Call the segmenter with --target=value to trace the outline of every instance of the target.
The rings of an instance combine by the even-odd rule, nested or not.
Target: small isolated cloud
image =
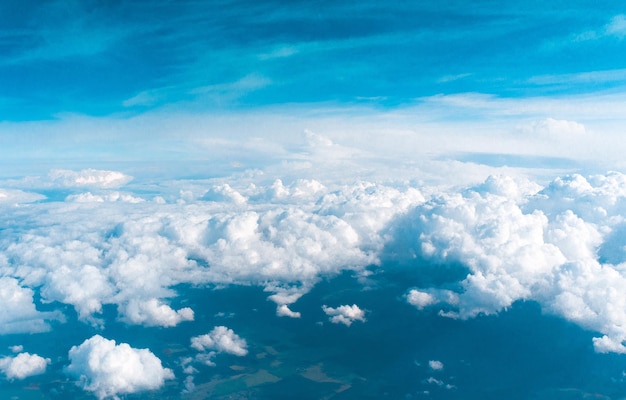
[[[428,363],[430,369],[431,369],[434,371],[439,371],[443,369],[444,368],[444,364],[440,361],[436,360],[430,360]]]
[[[17,354],[15,357],[4,357],[0,359],[0,371],[10,380],[16,379],[21,380],[31,376],[43,374],[51,361],[49,358],[44,358],[38,355],[25,352]]]
[[[77,380],[77,385],[86,391],[93,392],[99,399],[112,398],[118,399],[118,395],[130,394],[150,390],[156,390],[163,386],[165,381],[174,378],[173,372],[167,368],[163,368],[160,359],[147,349],[136,349],[125,343],[117,345],[115,341],[106,339],[99,335],[95,335],[78,346],[73,346],[70,350],[68,356],[71,364],[66,368],[66,373]]]
[[[336,308],[329,307],[325,305],[322,308],[326,315],[328,315],[331,322],[336,324],[341,323],[349,327],[354,321],[358,321],[365,322],[365,311],[361,309],[355,304],[351,306],[347,305],[343,305]]]
[[[49,178],[55,186],[68,187],[83,187],[106,188],[116,188],[124,185],[131,181],[133,178],[120,172],[104,170],[88,169],[77,171],[57,169],[53,170],[49,173]]]
[[[427,307],[436,303],[437,301],[433,295],[429,293],[413,289],[408,293],[407,298],[408,303],[416,307],[421,310]]]
[[[213,351],[221,353],[226,353],[238,356],[244,356],[248,353],[246,341],[235,334],[233,330],[223,326],[216,326],[210,333],[194,337],[191,338],[191,347],[200,352]]]
[[[10,346],[9,349],[14,353],[19,353],[23,351],[23,346],[21,345],[13,345],[15,346]]]
[[[281,317],[300,318],[302,313],[293,311],[286,304],[281,304],[283,305],[278,305],[277,308],[276,312],[277,316]]]

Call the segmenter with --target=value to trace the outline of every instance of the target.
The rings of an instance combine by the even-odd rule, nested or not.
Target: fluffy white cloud
[[[626,328],[626,301],[622,295],[626,290],[625,258],[621,257],[608,263],[601,260],[599,254],[619,254],[614,248],[622,248],[626,244],[622,235],[612,236],[612,231],[620,232],[626,222],[626,177],[618,172],[586,179],[579,175],[557,179],[539,192],[529,191],[519,196],[507,195],[492,185],[481,185],[460,193],[443,194],[418,207],[412,215],[415,243],[421,256],[443,263],[460,263],[468,269],[467,277],[461,282],[462,290],[453,295],[446,291],[429,288],[413,289],[407,296],[407,301],[419,308],[446,302],[455,310],[445,315],[467,318],[480,314],[492,314],[508,307],[517,300],[536,300],[548,311],[562,316],[586,328],[602,333],[603,337],[593,340],[597,351],[625,352]]]
[[[585,178],[579,175],[558,178],[543,188],[527,180],[496,176],[465,190],[386,185],[363,182],[336,185],[301,179],[286,183],[280,180],[264,181],[263,175],[244,175],[239,180],[177,181],[156,201],[126,201],[105,190],[98,194],[104,201],[75,202],[79,198],[31,204],[27,207],[11,207],[11,214],[0,215],[0,222],[8,227],[0,241],[0,295],[14,306],[0,311],[1,332],[41,331],[48,328],[46,320],[57,316],[38,312],[33,301],[34,289],[39,290],[42,302],[57,301],[75,306],[80,319],[100,326],[102,305],[115,304],[121,321],[150,326],[172,326],[194,319],[190,308],[173,309],[171,299],[178,295],[172,288],[180,284],[207,285],[245,284],[262,286],[277,307],[277,316],[299,317],[291,306],[322,278],[347,270],[362,271],[366,266],[378,264],[381,257],[422,257],[440,264],[466,267],[458,291],[433,287],[410,288],[405,299],[418,308],[441,306],[445,315],[463,318],[495,313],[522,299],[539,301],[545,309],[606,336],[595,341],[597,350],[618,349],[626,335],[626,314],[619,293],[626,292],[624,237],[626,226],[626,176],[617,172]],[[347,313],[329,307],[337,321],[352,321]],[[61,175],[75,178],[92,172],[84,172]],[[14,227],[14,220],[24,221],[22,226]],[[131,199],[143,200],[133,193]]]
[[[441,370],[444,368],[444,364],[440,361],[436,360],[429,360],[428,364],[430,369],[437,371]]]
[[[23,346],[21,345],[13,345],[15,346],[10,346],[9,349],[14,353],[19,353],[23,351]]]
[[[416,307],[420,310],[437,302],[436,298],[432,294],[422,291],[414,289],[408,293],[407,298],[408,302]]]
[[[146,301],[140,301],[132,299],[127,303],[123,304],[124,315],[126,320],[134,324],[142,324],[148,326],[157,326],[170,327],[178,325],[181,321],[192,321],[194,318],[194,313],[192,309],[187,307],[178,310],[174,310],[169,306],[156,299],[150,299]]]
[[[0,358],[0,371],[6,375],[7,379],[11,380],[16,379],[21,380],[31,376],[43,374],[51,361],[50,359],[42,357],[38,355],[25,352],[17,354],[15,357],[6,357]]]
[[[173,372],[169,369],[163,367],[160,360],[151,352],[147,349],[136,349],[125,343],[118,344],[113,340],[108,340],[99,335],[95,335],[78,346],[73,346],[68,353],[70,363],[66,370],[67,374],[77,379],[77,385],[86,391],[93,392],[99,399],[112,398],[122,395],[158,389],[164,385],[165,380],[174,378]]]
[[[277,315],[295,317],[299,315],[288,307],[312,288],[321,277],[336,274],[343,270],[359,270],[378,261],[378,255],[385,246],[385,229],[391,220],[425,199],[416,188],[392,187],[365,182],[328,188],[318,181],[301,179],[285,184],[279,179],[264,185],[256,183],[243,179],[237,186],[221,182],[173,182],[171,192],[157,201],[143,201],[139,196],[102,191],[97,194],[86,193],[69,196],[65,202],[53,201],[15,210],[2,221],[18,218],[25,223],[24,234],[5,235],[0,253],[0,273],[20,281],[25,288],[39,288],[43,303],[57,301],[74,306],[82,320],[101,326],[102,305],[116,304],[120,319],[128,323],[152,326],[171,326],[193,319],[193,309],[173,309],[167,300],[178,295],[170,288],[180,284],[206,285],[239,284],[263,286],[277,306]],[[84,176],[120,176],[114,173],[86,171],[68,173],[56,171],[51,175],[83,182],[101,182]]]
[[[231,354],[238,356],[244,356],[248,353],[246,341],[235,334],[233,330],[223,326],[217,326],[209,333],[191,338],[191,347],[201,352],[214,351]]]
[[[301,313],[300,312],[292,311],[286,304],[282,304],[277,306],[277,310],[276,312],[277,316],[284,317],[296,318],[300,318],[301,317]]]
[[[336,308],[329,307],[325,305],[322,307],[325,314],[329,316],[329,320],[333,323],[337,324],[340,323],[349,326],[355,321],[365,322],[365,311],[361,309],[355,304],[351,305],[343,305]]]

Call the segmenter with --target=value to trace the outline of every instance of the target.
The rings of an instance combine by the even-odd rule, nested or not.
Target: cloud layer
[[[560,177],[545,185],[521,178],[495,176],[465,189],[362,182],[334,185],[310,179],[266,180],[263,175],[242,177],[238,180],[179,181],[158,196],[127,193],[131,201],[117,201],[117,189],[97,188],[101,201],[75,201],[86,193],[79,189],[65,200],[33,203],[28,207],[8,206],[12,212],[3,216],[6,228],[0,240],[0,295],[9,306],[0,313],[3,333],[38,332],[49,329],[51,321],[62,321],[62,314],[37,311],[36,298],[43,303],[59,302],[73,306],[81,320],[101,327],[103,305],[116,305],[118,321],[136,325],[171,327],[195,319],[194,309],[178,306],[176,286],[183,284],[207,287],[230,285],[255,285],[263,287],[277,307],[277,316],[300,317],[296,302],[321,279],[348,270],[360,272],[390,258],[405,258],[403,265],[414,266],[420,274],[418,259],[432,264],[463,269],[461,281],[427,287],[407,288],[406,301],[420,309],[438,307],[445,316],[463,318],[500,312],[520,300],[538,301],[544,309],[601,334],[594,342],[597,351],[625,352],[626,316],[620,294],[626,290],[624,242],[626,206],[626,175],[614,172],[605,175]],[[332,322],[347,324],[365,317],[359,306],[344,306],[323,308]],[[109,172],[90,173],[95,176],[119,176]],[[22,221],[18,227],[9,223],[13,217]]]

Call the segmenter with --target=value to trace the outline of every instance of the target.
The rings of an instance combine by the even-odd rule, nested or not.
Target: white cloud
[[[115,341],[106,339],[98,335],[96,335],[77,346],[73,346],[70,350],[68,355],[70,363],[65,372],[77,380],[77,385],[86,391],[92,392],[100,399],[115,398],[119,395],[130,394],[150,390],[156,390],[164,385],[165,380],[174,378],[173,372],[167,368],[163,368],[160,360],[151,352],[147,349],[135,349],[124,343],[117,345]]]
[[[98,203],[107,202],[116,202],[139,203],[146,201],[139,197],[134,196],[129,194],[122,193],[115,191],[100,195],[95,195],[90,192],[81,193],[79,194],[69,195],[66,199],[66,201],[71,202],[81,202],[85,203],[94,202]]]
[[[355,321],[365,322],[365,311],[361,309],[355,304],[351,305],[343,305],[336,308],[329,307],[325,305],[322,308],[326,315],[330,316],[329,320],[333,323],[338,324],[340,323],[349,326]]]
[[[25,353],[20,353],[13,357],[6,357],[0,358],[0,371],[6,375],[7,379],[11,380],[16,379],[21,380],[31,376],[38,375],[45,373],[47,366],[50,364],[51,360],[35,354]]]
[[[191,347],[201,352],[205,352],[213,350],[222,353],[232,354],[238,356],[244,356],[248,353],[246,341],[235,334],[233,330],[223,326],[217,326],[209,333],[191,338]]]
[[[19,282],[15,279],[7,277],[0,277],[0,303],[2,306],[0,309],[0,334],[23,333],[32,333],[48,331],[50,327],[46,320],[58,319],[57,313],[41,312],[37,311],[33,299],[34,293],[32,289],[20,286]]]
[[[135,203],[119,201],[89,202],[54,201],[13,208],[11,214],[0,215],[0,222],[9,227],[16,217],[25,223],[3,236],[0,254],[1,292],[15,306],[0,313],[1,329],[24,332],[48,330],[47,320],[59,316],[37,312],[33,299],[34,289],[39,290],[42,302],[58,302],[73,305],[81,319],[99,326],[103,305],[115,305],[121,322],[151,326],[173,326],[195,318],[190,308],[173,309],[176,285],[259,285],[277,306],[277,315],[298,317],[292,306],[320,280],[346,270],[361,271],[380,262],[381,257],[399,257],[404,254],[468,268],[456,292],[436,287],[409,288],[405,299],[418,308],[441,307],[445,315],[463,318],[499,312],[520,299],[539,301],[545,309],[595,331],[618,344],[626,337],[626,316],[620,311],[623,276],[623,239],[619,234],[626,212],[626,177],[618,172],[584,178],[580,174],[556,179],[544,187],[524,179],[496,175],[465,190],[421,187],[406,183],[384,184],[359,181],[339,184],[311,179],[279,180],[259,174],[242,175],[236,179],[217,179],[202,181],[176,181],[165,184],[164,201]],[[335,321],[354,321],[340,308],[327,307]],[[218,202],[202,197],[210,191],[224,195]],[[185,202],[177,202],[182,190],[187,193]],[[609,348],[597,340],[597,349]],[[601,259],[611,253],[610,263]]]
[[[133,178],[120,172],[103,170],[88,169],[77,171],[57,169],[50,172],[49,177],[55,186],[68,187],[84,187],[107,188],[116,188],[124,185],[131,181]]]
[[[408,293],[407,298],[408,302],[416,307],[420,310],[437,302],[436,298],[432,294],[414,289]]]
[[[15,346],[10,346],[9,349],[14,353],[19,353],[23,351],[23,346],[21,345],[13,345]]]
[[[280,317],[300,318],[302,313],[298,312],[292,311],[287,304],[281,304],[277,306],[276,315]]]
[[[144,301],[132,299],[122,305],[124,314],[124,319],[133,324],[142,324],[148,326],[154,326],[173,327],[184,321],[193,321],[194,317],[194,313],[192,309],[187,307],[176,310],[167,305],[162,303],[157,299],[152,298]]]
[[[606,241],[611,232],[626,223],[626,176],[617,172],[586,178],[579,175],[557,179],[537,193],[529,192],[522,196],[507,196],[491,189],[494,185],[480,185],[461,193],[442,194],[416,209],[414,214],[415,244],[423,257],[445,263],[458,262],[468,268],[468,275],[461,283],[462,289],[454,296],[435,288],[415,289],[409,292],[406,300],[420,308],[446,302],[454,311],[444,314],[468,319],[479,314],[492,314],[508,307],[517,300],[535,300],[547,310],[605,336],[593,340],[597,351],[623,352],[626,338],[626,301],[620,293],[626,292],[625,259],[616,264],[604,263],[598,257],[599,252],[607,251],[606,246],[622,248],[625,243],[623,238]]]
[[[428,364],[430,369],[434,371],[439,371],[443,369],[444,368],[444,364],[440,361],[436,360],[429,360]]]
[[[46,197],[40,194],[21,191],[22,190],[6,189],[0,189],[0,204],[4,204],[9,203],[9,204],[28,203],[33,202],[45,199]]]

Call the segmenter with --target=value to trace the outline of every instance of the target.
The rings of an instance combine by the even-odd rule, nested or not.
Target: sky
[[[482,153],[546,158],[543,163],[572,165],[574,158],[605,170],[621,164],[622,89],[626,80],[626,16],[617,2],[489,2],[387,2],[241,2],[167,1],[141,2],[61,1],[39,2],[8,1],[1,7],[0,124],[3,160],[10,160],[4,170],[43,164],[44,168],[67,166],[68,159],[90,168],[96,162],[186,160],[224,164],[224,154],[236,163],[255,168],[270,160],[283,159],[306,144],[303,135],[306,130],[328,137],[336,143],[386,159],[431,158],[477,159]],[[255,142],[247,160],[240,154],[232,154],[240,142]],[[515,159],[526,166],[539,160]]]
[[[625,397],[626,393],[626,145],[622,138],[626,123],[626,7],[614,1],[527,2],[221,1],[51,1],[4,1],[0,6],[0,319],[0,397],[21,399],[224,398],[396,398],[415,399]]]

